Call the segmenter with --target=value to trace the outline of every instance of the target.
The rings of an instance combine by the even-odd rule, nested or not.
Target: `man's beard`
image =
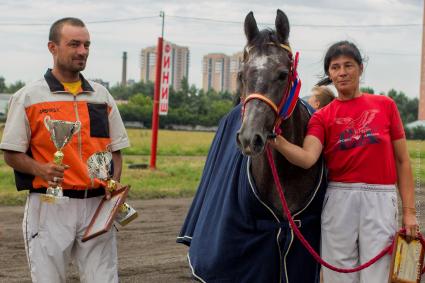
[[[71,63],[63,63],[59,61],[58,64],[58,66],[61,70],[66,71],[72,73],[78,73],[84,70],[86,65],[86,61],[84,61],[84,64],[76,64],[72,59]]]

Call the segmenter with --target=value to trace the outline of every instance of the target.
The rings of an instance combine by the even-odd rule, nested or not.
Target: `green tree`
[[[400,113],[401,118],[404,124],[417,120],[418,116],[418,102],[419,102],[417,98],[413,99],[409,99],[402,91],[398,92],[396,90],[392,89],[387,93],[388,96],[394,100],[397,106]]]
[[[375,93],[373,88],[368,86],[364,87],[362,87],[361,86],[360,91],[366,93],[373,94]]]
[[[19,80],[12,84],[8,87],[7,88],[6,92],[9,93],[14,93],[20,89],[25,86],[25,83]]]

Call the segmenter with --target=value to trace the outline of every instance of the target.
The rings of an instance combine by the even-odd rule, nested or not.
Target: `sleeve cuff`
[[[16,152],[26,153],[26,152],[28,148],[24,146],[20,145],[12,144],[3,142],[3,143],[0,144],[0,149],[3,150],[18,151]]]
[[[110,148],[112,152],[120,150],[126,148],[130,146],[129,140],[123,140],[125,141],[121,141],[117,143],[115,143],[110,145]]]

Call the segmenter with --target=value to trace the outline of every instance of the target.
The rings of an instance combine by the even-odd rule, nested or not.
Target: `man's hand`
[[[63,181],[64,175],[64,171],[70,167],[67,165],[57,165],[53,163],[46,163],[44,164],[39,164],[38,169],[38,176],[39,176],[44,180],[48,182],[49,186],[54,187],[58,185]]]
[[[123,185],[118,182],[114,180],[110,180],[108,181],[107,182],[107,187],[105,189],[105,199],[108,200],[111,198],[111,195],[113,191],[118,190],[124,187],[123,186]]]

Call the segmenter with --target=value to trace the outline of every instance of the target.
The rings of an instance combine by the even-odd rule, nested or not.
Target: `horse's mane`
[[[252,42],[248,43],[247,46],[252,46],[261,50],[263,48],[269,44],[272,43],[279,45],[283,42],[280,42],[277,35],[275,31],[269,28],[268,28],[261,30],[257,35]],[[287,45],[287,42],[283,43]]]

